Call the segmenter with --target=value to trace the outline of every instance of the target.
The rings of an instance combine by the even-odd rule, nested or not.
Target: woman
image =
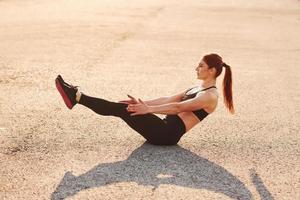
[[[80,104],[89,108],[100,115],[120,117],[133,129],[139,133],[150,143],[156,145],[176,145],[184,133],[188,131],[216,109],[218,100],[218,94],[216,86],[216,79],[221,73],[224,66],[225,68],[225,74],[223,82],[223,90],[224,102],[229,111],[233,114],[234,110],[232,98],[232,78],[230,66],[224,63],[219,55],[215,54],[208,54],[203,57],[196,69],[198,77],[198,79],[202,80],[199,86],[193,87],[172,96],[146,101],[140,100],[128,95],[129,99],[116,102],[112,102],[102,99],[88,96],[79,91],[78,87],[70,85],[64,81],[60,75],[55,79],[56,86],[68,108],[72,109],[75,104]],[[154,113],[167,115],[163,120],[154,114]]]

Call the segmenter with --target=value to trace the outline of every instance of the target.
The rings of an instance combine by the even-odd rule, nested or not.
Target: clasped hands
[[[132,116],[145,114],[150,113],[150,107],[143,101],[142,101],[139,97],[137,101],[134,97],[133,97],[127,94],[127,95],[130,99],[129,100],[125,100],[119,101],[119,103],[123,103],[128,104],[127,111],[129,112],[133,112],[130,115]]]

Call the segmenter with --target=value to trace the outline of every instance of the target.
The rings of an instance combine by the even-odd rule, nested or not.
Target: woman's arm
[[[153,106],[149,106],[149,111],[147,112],[152,113],[161,114],[170,115],[174,115],[179,113],[179,102],[171,102],[173,103],[169,103],[160,105]]]
[[[208,95],[200,94],[199,96],[189,100],[181,102],[181,98],[182,98],[186,91],[183,92],[172,96],[167,99],[163,99],[161,98],[150,101],[143,101],[139,98],[137,104],[132,104],[128,105],[127,110],[129,112],[134,112],[131,114],[132,116],[137,115],[151,113],[164,114],[168,115],[173,115],[177,114],[181,112],[185,112],[195,110],[198,108],[205,107],[211,100],[212,99],[206,96]],[[167,102],[163,104],[157,104],[163,102]]]
[[[184,101],[180,102],[176,102],[159,105],[154,106],[150,106],[140,99],[139,98],[139,103],[135,104],[132,104],[128,105],[127,110],[129,112],[133,112],[129,115],[133,116],[136,115],[141,115],[149,113],[153,113],[171,115],[175,115],[182,112],[189,112],[202,108],[204,108],[217,101],[217,96],[209,92],[206,92],[206,93],[198,95],[197,97]]]
[[[190,112],[196,110],[200,108],[204,108],[217,101],[217,96],[211,93],[203,93],[205,94],[201,94],[194,98],[181,102],[175,102],[161,105],[153,106],[148,106],[148,111],[149,113],[166,114],[174,115],[183,112]]]
[[[156,99],[144,101],[147,105],[152,106],[164,104],[168,103],[169,99],[168,97],[161,97]]]
[[[161,97],[156,99],[144,101],[147,105],[151,106],[155,106],[165,104],[176,102],[179,102],[184,95],[186,91],[186,90],[183,91],[177,94],[167,97]]]

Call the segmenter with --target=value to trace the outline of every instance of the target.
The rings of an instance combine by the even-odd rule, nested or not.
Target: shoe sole
[[[63,89],[60,82],[59,82],[58,78],[56,78],[55,83],[56,83],[56,87],[62,97],[64,101],[64,102],[69,109],[72,109],[74,105],[72,103],[70,99]]]

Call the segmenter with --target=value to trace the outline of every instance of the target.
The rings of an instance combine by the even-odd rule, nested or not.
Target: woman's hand
[[[132,112],[134,113],[130,114],[131,116],[140,115],[146,114],[150,112],[149,106],[144,102],[140,99],[138,99],[138,103],[136,104],[130,104],[128,105],[127,110],[128,112]]]
[[[133,97],[128,94],[126,95],[131,99],[127,100],[123,100],[119,101],[119,103],[132,104],[138,104],[139,102]]]

